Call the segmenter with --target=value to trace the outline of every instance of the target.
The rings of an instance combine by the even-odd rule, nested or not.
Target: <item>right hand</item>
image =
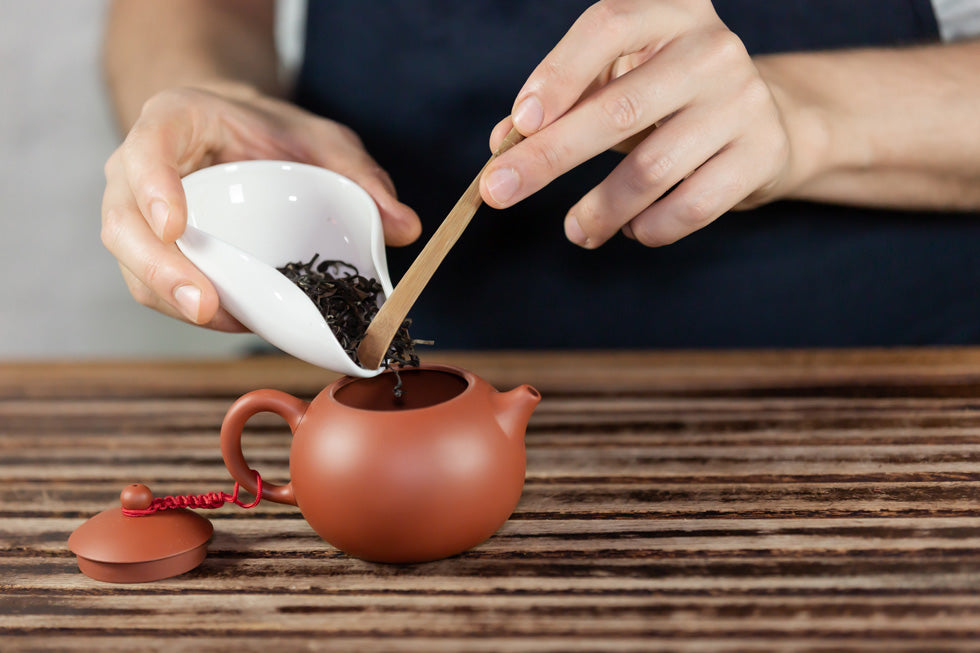
[[[415,212],[397,200],[389,175],[368,155],[355,133],[343,125],[316,116],[286,102],[260,94],[247,86],[229,85],[212,89],[184,88],[163,91],[149,100],[121,146],[112,154],[105,165],[106,185],[102,206],[102,242],[117,259],[130,292],[138,302],[177,319],[223,331],[242,331],[246,328],[220,307],[214,286],[179,250],[174,242],[185,230],[187,214],[180,178],[200,168],[224,162],[253,159],[284,159],[321,166],[348,177],[366,189],[379,207],[387,245],[408,245],[418,237],[422,228]]]

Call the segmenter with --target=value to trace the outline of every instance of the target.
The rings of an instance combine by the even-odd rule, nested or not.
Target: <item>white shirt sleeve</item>
[[[939,28],[940,35],[943,41],[951,41],[973,37],[980,35],[980,0],[931,0]]]

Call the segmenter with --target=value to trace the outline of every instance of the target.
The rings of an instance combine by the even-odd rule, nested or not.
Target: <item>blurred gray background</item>
[[[113,258],[100,242],[100,204],[104,185],[103,164],[121,139],[115,128],[105,94],[100,68],[101,42],[106,0],[0,0],[0,196],[3,222],[0,241],[0,360],[51,358],[70,359],[140,357],[219,357],[240,353],[256,343],[254,336],[221,334],[183,324],[141,306],[131,299]],[[299,49],[298,27],[305,6],[302,0],[281,0],[279,33],[281,51],[288,63],[295,63]]]

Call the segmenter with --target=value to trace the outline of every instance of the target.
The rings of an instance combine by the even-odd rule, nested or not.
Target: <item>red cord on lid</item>
[[[147,507],[139,509],[126,507],[125,495],[122,508],[122,514],[129,517],[137,517],[146,516],[162,510],[170,510],[183,508],[217,509],[227,502],[231,502],[245,509],[253,508],[260,502],[262,494],[262,480],[260,474],[255,471],[257,489],[255,499],[252,503],[246,504],[238,498],[240,487],[239,482],[235,483],[232,494],[213,492],[197,495],[182,495],[153,498]],[[145,489],[145,486],[138,486],[132,486],[134,488]]]

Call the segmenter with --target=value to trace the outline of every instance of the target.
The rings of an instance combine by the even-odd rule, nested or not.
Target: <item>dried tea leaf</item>
[[[360,364],[357,354],[357,349],[370,323],[380,308],[378,301],[383,294],[383,288],[378,280],[361,275],[356,267],[344,261],[332,260],[317,261],[320,256],[317,252],[309,262],[291,262],[277,269],[304,292],[314,303],[327,322],[342,348],[356,364]],[[396,333],[382,363],[385,368],[393,371],[396,376],[395,396],[401,396],[401,380],[397,370],[393,365],[404,366],[417,366],[421,363],[415,351],[415,344],[408,331],[412,320],[406,319]]]

